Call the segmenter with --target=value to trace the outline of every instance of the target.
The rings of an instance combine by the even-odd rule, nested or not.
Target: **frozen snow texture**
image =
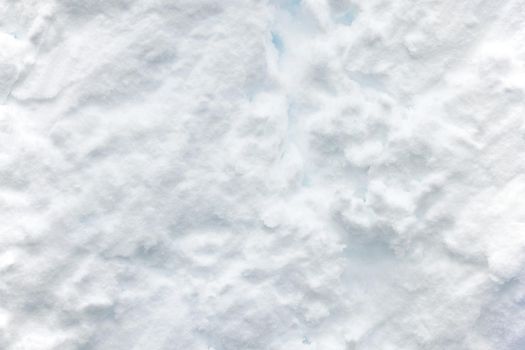
[[[0,0],[0,348],[9,350],[98,349],[199,350],[371,350],[516,350],[525,347],[525,45],[525,8],[520,0],[365,1],[329,0]]]

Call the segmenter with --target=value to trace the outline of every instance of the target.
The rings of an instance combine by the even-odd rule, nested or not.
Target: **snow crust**
[[[514,350],[525,349],[525,110],[525,6],[521,0],[395,0],[0,0],[0,349],[33,350],[70,349],[95,350],[285,350]]]

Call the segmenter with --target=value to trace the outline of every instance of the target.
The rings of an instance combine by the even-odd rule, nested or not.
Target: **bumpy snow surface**
[[[517,0],[0,0],[0,350],[522,350],[525,342],[525,2]]]

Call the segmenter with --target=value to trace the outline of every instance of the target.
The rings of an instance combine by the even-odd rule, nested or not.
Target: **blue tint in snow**
[[[346,25],[351,25],[357,17],[358,15],[359,9],[356,5],[351,5],[347,10],[347,11],[343,13],[336,16],[335,18],[336,22]]]
[[[282,54],[284,50],[284,44],[282,38],[277,34],[273,32],[271,33],[272,37],[272,42],[279,54]]]
[[[339,18],[339,22],[347,25],[351,25],[355,18],[355,15],[353,11],[349,11]]]
[[[275,2],[282,8],[288,12],[292,14],[297,14],[301,6],[301,1],[303,0],[284,0]]]

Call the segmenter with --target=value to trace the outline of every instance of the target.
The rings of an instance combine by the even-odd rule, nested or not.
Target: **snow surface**
[[[525,350],[525,4],[520,0],[55,0],[0,0],[0,349],[27,350],[69,349],[90,350],[421,350]]]

